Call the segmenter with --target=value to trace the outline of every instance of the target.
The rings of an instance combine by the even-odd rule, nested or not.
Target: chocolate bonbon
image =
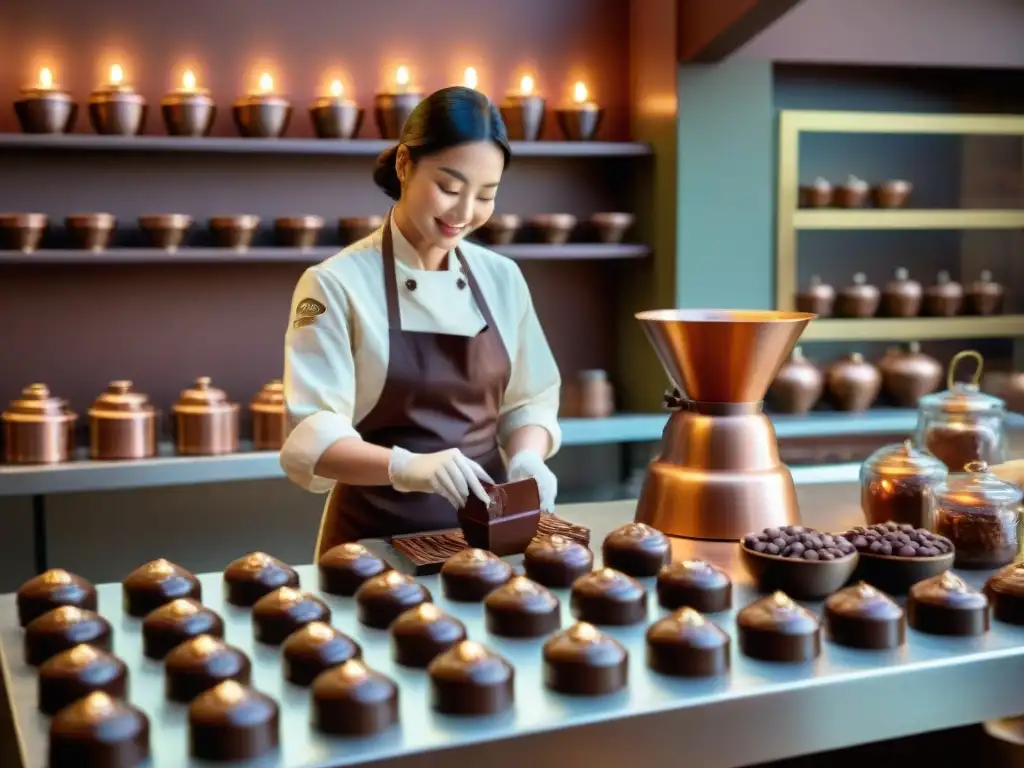
[[[435,657],[467,638],[466,628],[462,622],[446,613],[432,603],[422,603],[402,613],[390,625],[389,630],[391,638],[392,655],[396,663],[405,666],[417,668],[426,668]]]
[[[165,684],[165,694],[170,700],[187,703],[200,694],[226,680],[234,680],[248,684],[251,674],[251,664],[244,652],[208,635],[203,635],[181,643],[167,655],[164,662]]]
[[[526,576],[541,585],[552,588],[568,588],[578,578],[593,570],[594,554],[585,544],[560,534],[539,535],[531,542],[525,551],[523,563]]]
[[[338,545],[328,550],[318,559],[319,589],[328,594],[351,597],[365,581],[387,570],[388,566],[383,560],[372,553],[360,544],[351,542]]]
[[[429,666],[431,707],[436,711],[443,714],[469,716],[480,716],[500,713],[512,706],[514,699],[514,671],[511,665],[502,657],[475,641],[467,640],[454,646],[434,659]]]
[[[126,702],[97,691],[74,702],[57,713],[50,723],[48,768],[133,768],[144,763],[150,755],[149,720],[141,710]]]
[[[224,637],[224,623],[220,616],[215,612],[192,599],[180,598],[157,608],[145,617],[142,626],[143,652],[147,657],[160,661],[176,646],[190,638],[205,634],[220,638]]]
[[[93,611],[72,606],[60,606],[35,619],[26,626],[24,637],[25,662],[32,666],[37,666],[58,654],[80,644],[88,644],[108,652],[112,650],[112,630],[108,620]]]
[[[111,654],[88,645],[82,644],[54,656],[40,666],[38,680],[38,708],[44,714],[53,715],[65,707],[95,691],[100,691],[120,700],[127,697],[128,671],[124,662]]]
[[[990,577],[986,582],[983,590],[990,602],[993,618],[1006,623],[1017,625],[1024,625],[1024,562],[1018,562],[1001,569]]]
[[[55,568],[48,570],[24,583],[19,589],[16,596],[19,625],[25,627],[34,619],[58,607],[69,606],[95,611],[97,607],[97,597],[95,587],[85,579],[62,569]]]
[[[988,631],[990,622],[988,599],[982,593],[972,589],[958,576],[948,571],[940,575],[915,584],[909,591],[906,610],[908,624],[916,630],[930,634],[960,636],[980,635]]]
[[[321,599],[311,593],[289,587],[282,587],[261,598],[253,605],[252,618],[255,640],[270,645],[280,645],[293,632],[314,621],[330,623],[331,610]]]
[[[147,563],[134,570],[122,581],[123,603],[124,611],[131,616],[143,617],[160,606],[179,598],[190,598],[201,602],[201,584],[194,575],[185,569],[162,558]]]
[[[784,593],[776,592],[743,608],[737,615],[738,638],[741,651],[749,657],[765,661],[794,662],[808,661],[818,657],[821,648],[820,627],[818,620],[813,614],[794,602]]]
[[[225,598],[230,604],[241,607],[251,607],[261,598],[281,587],[300,588],[300,578],[295,570],[276,558],[261,552],[253,552],[228,564],[223,573],[224,591]]]
[[[578,620],[600,625],[628,625],[643,621],[647,615],[646,589],[635,579],[611,568],[603,568],[580,577],[572,586],[570,601],[571,614]]]
[[[546,687],[559,693],[588,696],[609,694],[625,688],[628,681],[628,652],[623,645],[591,624],[580,622],[548,640],[543,646],[544,680]]]
[[[705,677],[723,674],[728,671],[730,664],[730,640],[727,634],[717,625],[692,608],[684,607],[661,619],[650,626],[645,635],[647,664],[650,669],[665,675],[680,677]]]
[[[732,582],[728,575],[721,569],[707,562],[698,560],[687,560],[669,564],[661,569],[657,575],[656,588],[659,605],[669,610],[689,607],[701,613],[714,613],[728,610],[732,604]]]
[[[895,648],[903,644],[905,636],[905,621],[903,609],[890,597],[864,582],[835,592],[824,603],[824,627],[828,638],[837,644],[855,648],[879,650]]]
[[[403,612],[425,602],[432,602],[431,594],[426,588],[410,577],[395,571],[388,571],[366,581],[355,594],[357,618],[361,623],[371,628],[385,629]]]
[[[276,748],[279,742],[279,711],[277,703],[268,696],[234,680],[228,680],[208,690],[194,699],[190,705],[188,713],[190,754],[195,758],[214,761],[230,761],[251,759],[267,753]]]
[[[513,571],[511,566],[492,553],[481,549],[471,548],[464,550],[449,558],[442,567],[440,574],[443,594],[447,599],[459,602],[480,602],[492,591],[506,582],[511,578]]]
[[[634,522],[621,527],[608,534],[602,545],[603,565],[634,577],[648,577],[655,576],[663,566],[671,561],[671,547],[668,538],[661,532],[643,523]]]
[[[487,631],[494,635],[513,638],[524,638],[544,636],[558,630],[561,624],[560,601],[548,589],[525,577],[517,576],[489,594],[485,601],[485,619]]]
[[[315,728],[327,734],[343,736],[366,736],[380,732],[397,723],[399,718],[398,689],[393,681],[356,660],[352,660],[326,671],[317,677],[313,685],[312,721]]]
[[[309,686],[320,673],[328,669],[361,657],[361,648],[354,640],[324,622],[316,621],[308,624],[291,634],[284,642],[282,650],[285,679],[297,685]]]

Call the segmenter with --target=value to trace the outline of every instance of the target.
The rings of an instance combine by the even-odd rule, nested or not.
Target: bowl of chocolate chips
[[[746,536],[740,542],[740,559],[760,590],[766,592],[781,591],[793,598],[803,600],[815,600],[823,598],[843,587],[851,578],[857,566],[858,554],[852,543],[842,535],[825,533],[801,526],[772,527]]]
[[[953,566],[955,551],[954,545],[949,539],[922,528],[916,528],[911,525],[888,522],[854,528],[844,533],[844,537],[851,542],[859,554],[856,577],[891,595],[905,595],[913,584],[941,574]]]

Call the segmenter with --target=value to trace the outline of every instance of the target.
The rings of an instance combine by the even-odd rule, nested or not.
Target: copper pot
[[[615,411],[614,396],[614,389],[605,371],[598,369],[586,369],[577,372],[575,379],[568,381],[563,389],[565,415],[570,417],[598,419],[610,417]]]
[[[383,217],[376,215],[358,217],[344,217],[339,219],[339,234],[344,244],[350,244],[368,237],[383,226]]]
[[[812,184],[800,186],[799,191],[799,206],[802,208],[823,208],[832,205],[834,193],[833,187],[825,178],[817,178]]]
[[[284,388],[281,379],[274,379],[267,383],[254,398],[250,405],[253,422],[253,442],[256,450],[280,450],[284,443],[287,430],[287,411],[284,396]]]
[[[882,379],[883,390],[896,406],[908,408],[916,408],[921,397],[936,391],[942,379],[943,367],[936,359],[921,352],[919,342],[910,342],[906,351],[898,350],[893,354],[887,354],[878,364]]]
[[[0,416],[3,426],[4,461],[8,463],[25,464],[53,464],[67,461],[72,457],[75,443],[75,426],[79,417],[69,409],[65,400],[53,397],[45,384],[37,383],[24,388],[19,399],[14,400]]]
[[[594,139],[603,123],[604,109],[591,103],[581,105],[574,105],[570,107],[558,108],[555,111],[557,122],[566,140],[571,141],[588,141]]]
[[[293,248],[306,249],[316,246],[319,235],[324,225],[323,217],[312,215],[302,215],[304,216],[284,217],[275,220],[275,235],[280,246]]]
[[[0,249],[9,250],[16,250],[26,253],[34,252],[38,247],[47,227],[48,217],[41,213],[0,213]]]
[[[899,179],[885,181],[871,190],[872,199],[875,206],[884,209],[893,209],[902,207],[906,202],[913,188],[912,184],[908,181]]]
[[[479,229],[480,238],[488,244],[498,246],[512,243],[521,225],[520,217],[514,214],[494,214]]]
[[[76,247],[95,252],[104,251],[110,243],[116,224],[116,219],[114,215],[109,213],[82,213],[70,215],[66,219],[66,226]]]
[[[260,221],[258,216],[246,214],[216,216],[210,219],[209,226],[217,247],[228,248],[243,252],[248,249],[252,242]]]
[[[766,402],[774,412],[790,414],[805,414],[816,405],[822,394],[824,387],[824,377],[820,369],[805,357],[800,347],[794,347],[790,357],[780,368],[766,395]]]
[[[228,401],[224,391],[211,386],[211,377],[198,377],[193,388],[182,391],[179,400],[172,406],[176,451],[182,455],[216,455],[237,452],[239,443],[239,405]]]
[[[949,271],[940,271],[937,275],[935,284],[925,288],[923,301],[924,311],[926,315],[938,317],[949,317],[957,315],[962,308],[964,296],[963,288],[960,283],[951,280]]]
[[[157,451],[157,410],[149,403],[147,395],[132,391],[132,382],[124,380],[111,381],[106,391],[95,400],[88,413],[90,420],[90,455],[95,460],[140,459],[154,456]]]
[[[877,398],[881,387],[881,374],[875,366],[867,362],[860,353],[853,353],[834,363],[829,369],[826,376],[827,388],[830,398],[837,409],[843,411],[861,412],[867,410]]]
[[[837,314],[842,317],[857,318],[873,317],[878,309],[881,298],[880,293],[877,287],[868,283],[865,273],[855,273],[852,284],[844,287],[839,291],[837,299]]]
[[[176,251],[182,244],[192,224],[192,219],[188,214],[172,213],[166,214],[147,214],[139,217],[139,227],[147,236],[154,247],[169,251]]]
[[[967,305],[968,313],[986,316],[1001,314],[1005,290],[1002,285],[992,280],[992,272],[984,269],[977,280],[971,283],[966,292]]]
[[[796,311],[805,312],[816,314],[820,317],[828,317],[832,315],[836,297],[836,292],[832,286],[823,282],[819,276],[814,275],[805,289],[796,294]]]
[[[857,208],[861,207],[866,203],[869,193],[869,185],[863,180],[855,176],[850,175],[845,183],[836,188],[834,195],[834,201],[839,207],[846,208]]]
[[[883,313],[890,317],[915,317],[919,314],[923,297],[923,290],[920,283],[909,278],[909,271],[903,267],[895,269],[894,278],[886,284],[882,294],[882,301]]]
[[[634,214],[626,212],[600,212],[592,214],[588,221],[596,233],[598,242],[608,244],[614,244],[621,243],[626,233],[636,220]]]
[[[576,216],[566,213],[537,214],[529,219],[530,226],[535,229],[544,243],[555,245],[566,243],[577,222]]]
[[[292,105],[284,98],[274,94],[256,93],[243,96],[236,100],[232,108],[232,115],[235,126],[240,136],[247,138],[279,138],[287,131],[292,114]]]
[[[325,96],[316,99],[310,107],[309,112],[315,135],[322,139],[343,139],[348,140],[356,138],[360,130],[364,116],[364,110],[353,101],[342,97]]]

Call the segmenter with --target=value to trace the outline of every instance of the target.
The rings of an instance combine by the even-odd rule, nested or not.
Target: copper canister
[[[37,383],[29,385],[22,390],[20,398],[11,402],[9,408],[0,415],[3,425],[4,461],[8,463],[29,464],[53,464],[67,461],[71,458],[74,447],[75,425],[79,416],[68,409],[66,401],[52,396],[46,384]]]
[[[286,409],[283,384],[281,380],[275,379],[267,383],[254,398],[250,406],[253,423],[253,442],[256,450],[280,450],[284,443],[286,435]]]
[[[222,390],[211,386],[211,377],[199,377],[192,388],[183,391],[179,399],[172,408],[176,449],[181,455],[214,455],[232,453],[238,451],[239,435],[239,405],[228,401],[226,393]]]
[[[109,383],[107,390],[96,399],[88,413],[90,420],[90,456],[99,460],[138,459],[155,456],[157,449],[157,410],[149,403],[147,395],[133,391],[132,381],[118,380]]]

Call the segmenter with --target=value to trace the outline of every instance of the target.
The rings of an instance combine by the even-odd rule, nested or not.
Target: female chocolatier
[[[358,539],[458,527],[457,511],[472,493],[487,502],[483,484],[536,477],[544,510],[553,509],[558,481],[544,463],[559,447],[558,410],[560,375],[534,310],[527,285],[516,263],[464,239],[492,216],[498,187],[511,155],[506,130],[497,109],[483,94],[469,88],[453,87],[437,91],[419,104],[404,126],[400,143],[379,158],[373,180],[396,202],[379,231],[305,272],[295,289],[286,341],[284,386],[287,406],[295,425],[282,451],[281,464],[292,481],[316,493],[330,490],[315,555],[337,544]]]

